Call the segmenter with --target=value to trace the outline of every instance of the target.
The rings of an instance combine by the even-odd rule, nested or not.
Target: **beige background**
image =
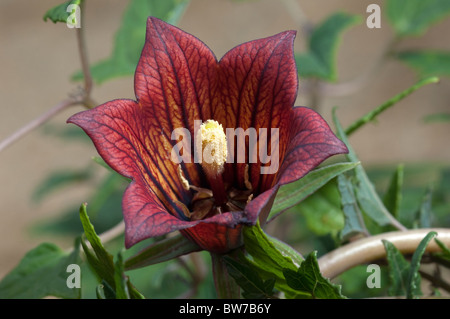
[[[42,17],[48,8],[58,4],[61,0],[44,1],[2,0],[0,4],[0,141],[59,102],[76,89],[77,85],[69,81],[70,75],[80,68],[74,32],[63,24],[44,23]],[[89,189],[82,188],[69,192],[61,191],[38,205],[29,200],[32,193],[48,172],[69,167],[83,168],[95,153],[94,148],[78,143],[67,143],[36,130],[0,153],[0,277],[4,276],[22,257],[27,250],[46,240],[51,240],[67,248],[73,239],[29,235],[28,229],[36,222],[56,215],[61,206],[85,201]],[[368,125],[350,139],[364,165],[383,163],[414,163],[426,161],[450,163],[449,141],[450,124],[425,125],[421,121],[426,114],[449,111],[450,79],[442,79],[441,83],[423,88],[380,117],[378,124]],[[264,0],[234,1],[228,0],[193,0],[178,26],[205,41],[219,58],[232,47],[242,42],[271,35],[289,29],[299,29],[298,15],[293,14],[293,9],[287,10],[284,1]],[[331,107],[340,105],[339,114],[344,126],[415,82],[415,74],[399,62],[391,60],[382,67],[365,87],[350,96],[324,98],[320,110],[324,117],[329,120]],[[382,29],[368,29],[364,23],[354,27],[345,33],[338,55],[338,74],[341,82],[349,81],[372,66],[392,36],[392,30],[383,18]],[[114,34],[118,27],[126,1],[97,0],[87,2],[86,12],[82,13],[86,29],[90,61],[97,61],[109,55]],[[365,18],[367,5],[377,1],[349,0],[294,0],[290,3],[300,4],[304,14],[314,23],[318,23],[336,9],[361,15]],[[450,50],[450,18],[435,25],[422,37],[404,40],[400,48],[429,48]],[[109,82],[94,88],[93,97],[100,103],[116,98],[133,98],[133,82],[131,76]],[[52,119],[50,124],[61,125],[73,113],[80,111],[82,107],[73,107]],[[300,31],[295,42],[297,52],[306,46]],[[298,103],[308,103],[301,94]]]

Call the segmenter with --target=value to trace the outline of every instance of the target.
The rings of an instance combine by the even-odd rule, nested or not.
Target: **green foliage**
[[[271,278],[264,281],[254,269],[248,264],[236,261],[233,258],[225,256],[224,259],[225,260],[228,272],[230,275],[240,286],[243,289],[242,296],[247,299],[268,299],[273,298],[274,292],[275,279]]]
[[[412,257],[411,263],[405,260],[405,259],[401,253],[393,244],[386,240],[383,240],[383,244],[385,248],[390,271],[389,274],[391,281],[391,285],[389,291],[390,295],[395,296],[399,296],[406,295],[407,298],[413,298],[422,295],[420,287],[421,278],[419,273],[420,261],[428,243],[436,236],[436,232],[429,232],[416,249]]]
[[[316,77],[328,81],[335,81],[337,77],[336,72],[336,56],[338,45],[344,30],[351,26],[361,22],[361,18],[358,16],[352,15],[345,13],[335,13],[329,17],[323,22],[315,28],[309,40],[308,51],[304,53],[295,56],[300,76],[307,77]]]
[[[362,166],[357,166],[354,171],[354,191],[359,205],[363,212],[373,221],[380,226],[385,226],[395,222],[391,215],[382,202],[373,185]],[[336,116],[335,109],[333,113],[333,118],[337,131],[337,135],[347,146],[349,152],[346,156],[349,161],[358,162],[359,160],[355,152],[351,146],[343,129]]]
[[[297,181],[281,186],[278,192],[268,218],[268,222],[284,211],[296,205],[315,192],[327,183],[332,179],[341,174],[356,167],[360,163],[339,163],[317,169],[308,173],[307,175]]]
[[[340,235],[342,240],[345,240],[357,234],[367,232],[365,228],[363,217],[357,202],[352,183],[351,184],[350,180],[343,174],[338,177],[338,186],[340,194],[342,199],[341,201],[342,209],[344,213],[345,217],[345,224],[342,230]]]
[[[433,76],[450,76],[450,52],[446,51],[439,51],[431,50],[429,51],[407,51],[398,53],[396,56],[398,59],[415,70],[420,78],[425,78]]]
[[[429,0],[425,1],[421,0],[410,0],[406,1],[402,0],[388,0],[385,5],[387,16],[394,29],[398,36],[402,37],[409,36],[416,36],[421,35],[433,24],[450,14],[450,2],[446,0]]]
[[[79,257],[79,240],[76,240],[74,252],[68,253],[51,243],[43,243],[28,252],[14,269],[1,280],[0,285],[0,299],[37,299],[52,296],[62,298],[80,298],[82,291],[78,288],[69,288],[67,284],[67,280],[70,274],[66,271],[68,266],[72,264],[78,265],[81,261]]]
[[[305,260],[296,251],[291,248],[279,249],[279,245],[285,246],[287,245],[277,240],[275,244],[273,239],[266,235],[259,225],[245,228],[244,233],[245,249],[249,256],[245,256],[242,252],[234,254],[234,258],[228,257],[225,258],[228,271],[242,289],[244,298],[274,298],[274,288],[284,293],[285,297],[290,298],[345,298],[340,292],[340,287],[332,283],[321,275],[317,261],[316,252],[312,252]]]
[[[333,179],[315,192],[315,193],[310,196],[297,205],[291,212],[294,213],[298,212],[305,217],[307,228],[315,234],[323,236],[329,234],[335,234],[344,228],[344,215],[341,206],[341,199],[335,178]]]
[[[74,12],[73,8],[70,13],[67,10],[69,5],[76,5],[80,6],[83,1],[84,0],[72,0],[70,1],[65,2],[62,4],[54,7],[48,10],[43,17],[44,21],[48,19],[55,23],[60,22],[67,23],[69,16]],[[78,22],[74,21],[68,21],[71,22],[75,25]]]
[[[115,36],[113,50],[110,57],[91,66],[91,73],[94,80],[99,84],[116,77],[125,76],[130,76],[134,74],[145,40],[146,23],[148,16],[154,16],[172,24],[176,24],[190,0],[149,0],[145,1],[139,0],[130,0],[129,4],[125,12],[120,26]],[[73,80],[80,80],[84,77],[80,71],[73,76]]]
[[[84,231],[85,235],[93,250],[93,253],[84,241],[81,242],[85,254],[88,262],[103,283],[103,288],[107,287],[105,291],[105,296],[110,296],[112,293],[116,299],[130,298],[135,299],[142,299],[143,297],[132,285],[124,273],[124,267],[121,253],[119,251],[117,263],[114,263],[112,255],[106,250],[101,241],[100,237],[96,234],[95,230],[88,217],[85,203],[80,208],[80,218]]]
[[[287,268],[283,270],[284,275],[287,283],[292,289],[310,294],[310,297],[314,299],[346,299],[346,297],[341,294],[341,287],[332,283],[321,275],[317,260],[316,252],[314,251],[309,254],[296,271]]]
[[[389,187],[383,199],[383,202],[387,209],[391,212],[394,217],[398,218],[400,215],[400,211],[402,199],[402,192],[404,177],[404,165],[398,165],[397,169],[393,175],[389,185]]]

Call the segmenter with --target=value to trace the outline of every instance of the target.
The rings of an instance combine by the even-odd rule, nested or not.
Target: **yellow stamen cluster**
[[[225,163],[227,158],[227,142],[225,133],[221,124],[214,120],[207,120],[206,122],[202,123],[198,132],[201,138],[201,149],[202,159],[201,164],[207,175],[216,176],[223,172]]]

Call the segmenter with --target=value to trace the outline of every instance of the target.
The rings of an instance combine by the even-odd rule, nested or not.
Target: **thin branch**
[[[385,249],[382,243],[382,239],[388,240],[393,244],[404,254],[414,252],[422,239],[431,231],[436,231],[438,234],[437,238],[449,247],[450,245],[450,229],[442,228],[425,228],[412,230],[390,232],[377,235],[355,241],[332,251],[318,259],[320,269],[323,275],[328,278],[333,278],[347,270],[355,266],[373,261],[385,257]],[[435,241],[431,241],[426,250],[428,252],[437,252],[441,250]]]
[[[81,22],[80,28],[76,28],[76,33],[77,43],[82,70],[84,81],[84,91],[85,89],[84,105],[88,108],[92,108],[98,104],[94,102],[91,97],[91,93],[93,85],[93,81],[91,73],[88,59],[87,48],[85,42],[84,21],[83,17],[80,22]],[[82,10],[84,10],[85,3],[83,1],[80,5]]]
[[[439,276],[429,274],[426,272],[419,270],[419,272],[422,278],[426,279],[431,282],[434,287],[439,287],[443,289],[448,292],[450,292],[450,284],[445,281]]]
[[[60,112],[71,106],[82,103],[82,101],[76,99],[70,98],[60,102],[49,110],[33,120],[3,140],[0,144],[0,152],[10,145],[18,140],[25,135],[46,122]]]

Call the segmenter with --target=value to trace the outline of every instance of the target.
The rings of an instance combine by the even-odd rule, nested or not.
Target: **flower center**
[[[201,165],[208,177],[214,178],[223,173],[224,167],[227,157],[227,142],[225,133],[221,124],[214,120],[208,120],[200,126],[198,131],[201,141],[201,150],[199,145],[197,151],[201,151],[202,156]]]

